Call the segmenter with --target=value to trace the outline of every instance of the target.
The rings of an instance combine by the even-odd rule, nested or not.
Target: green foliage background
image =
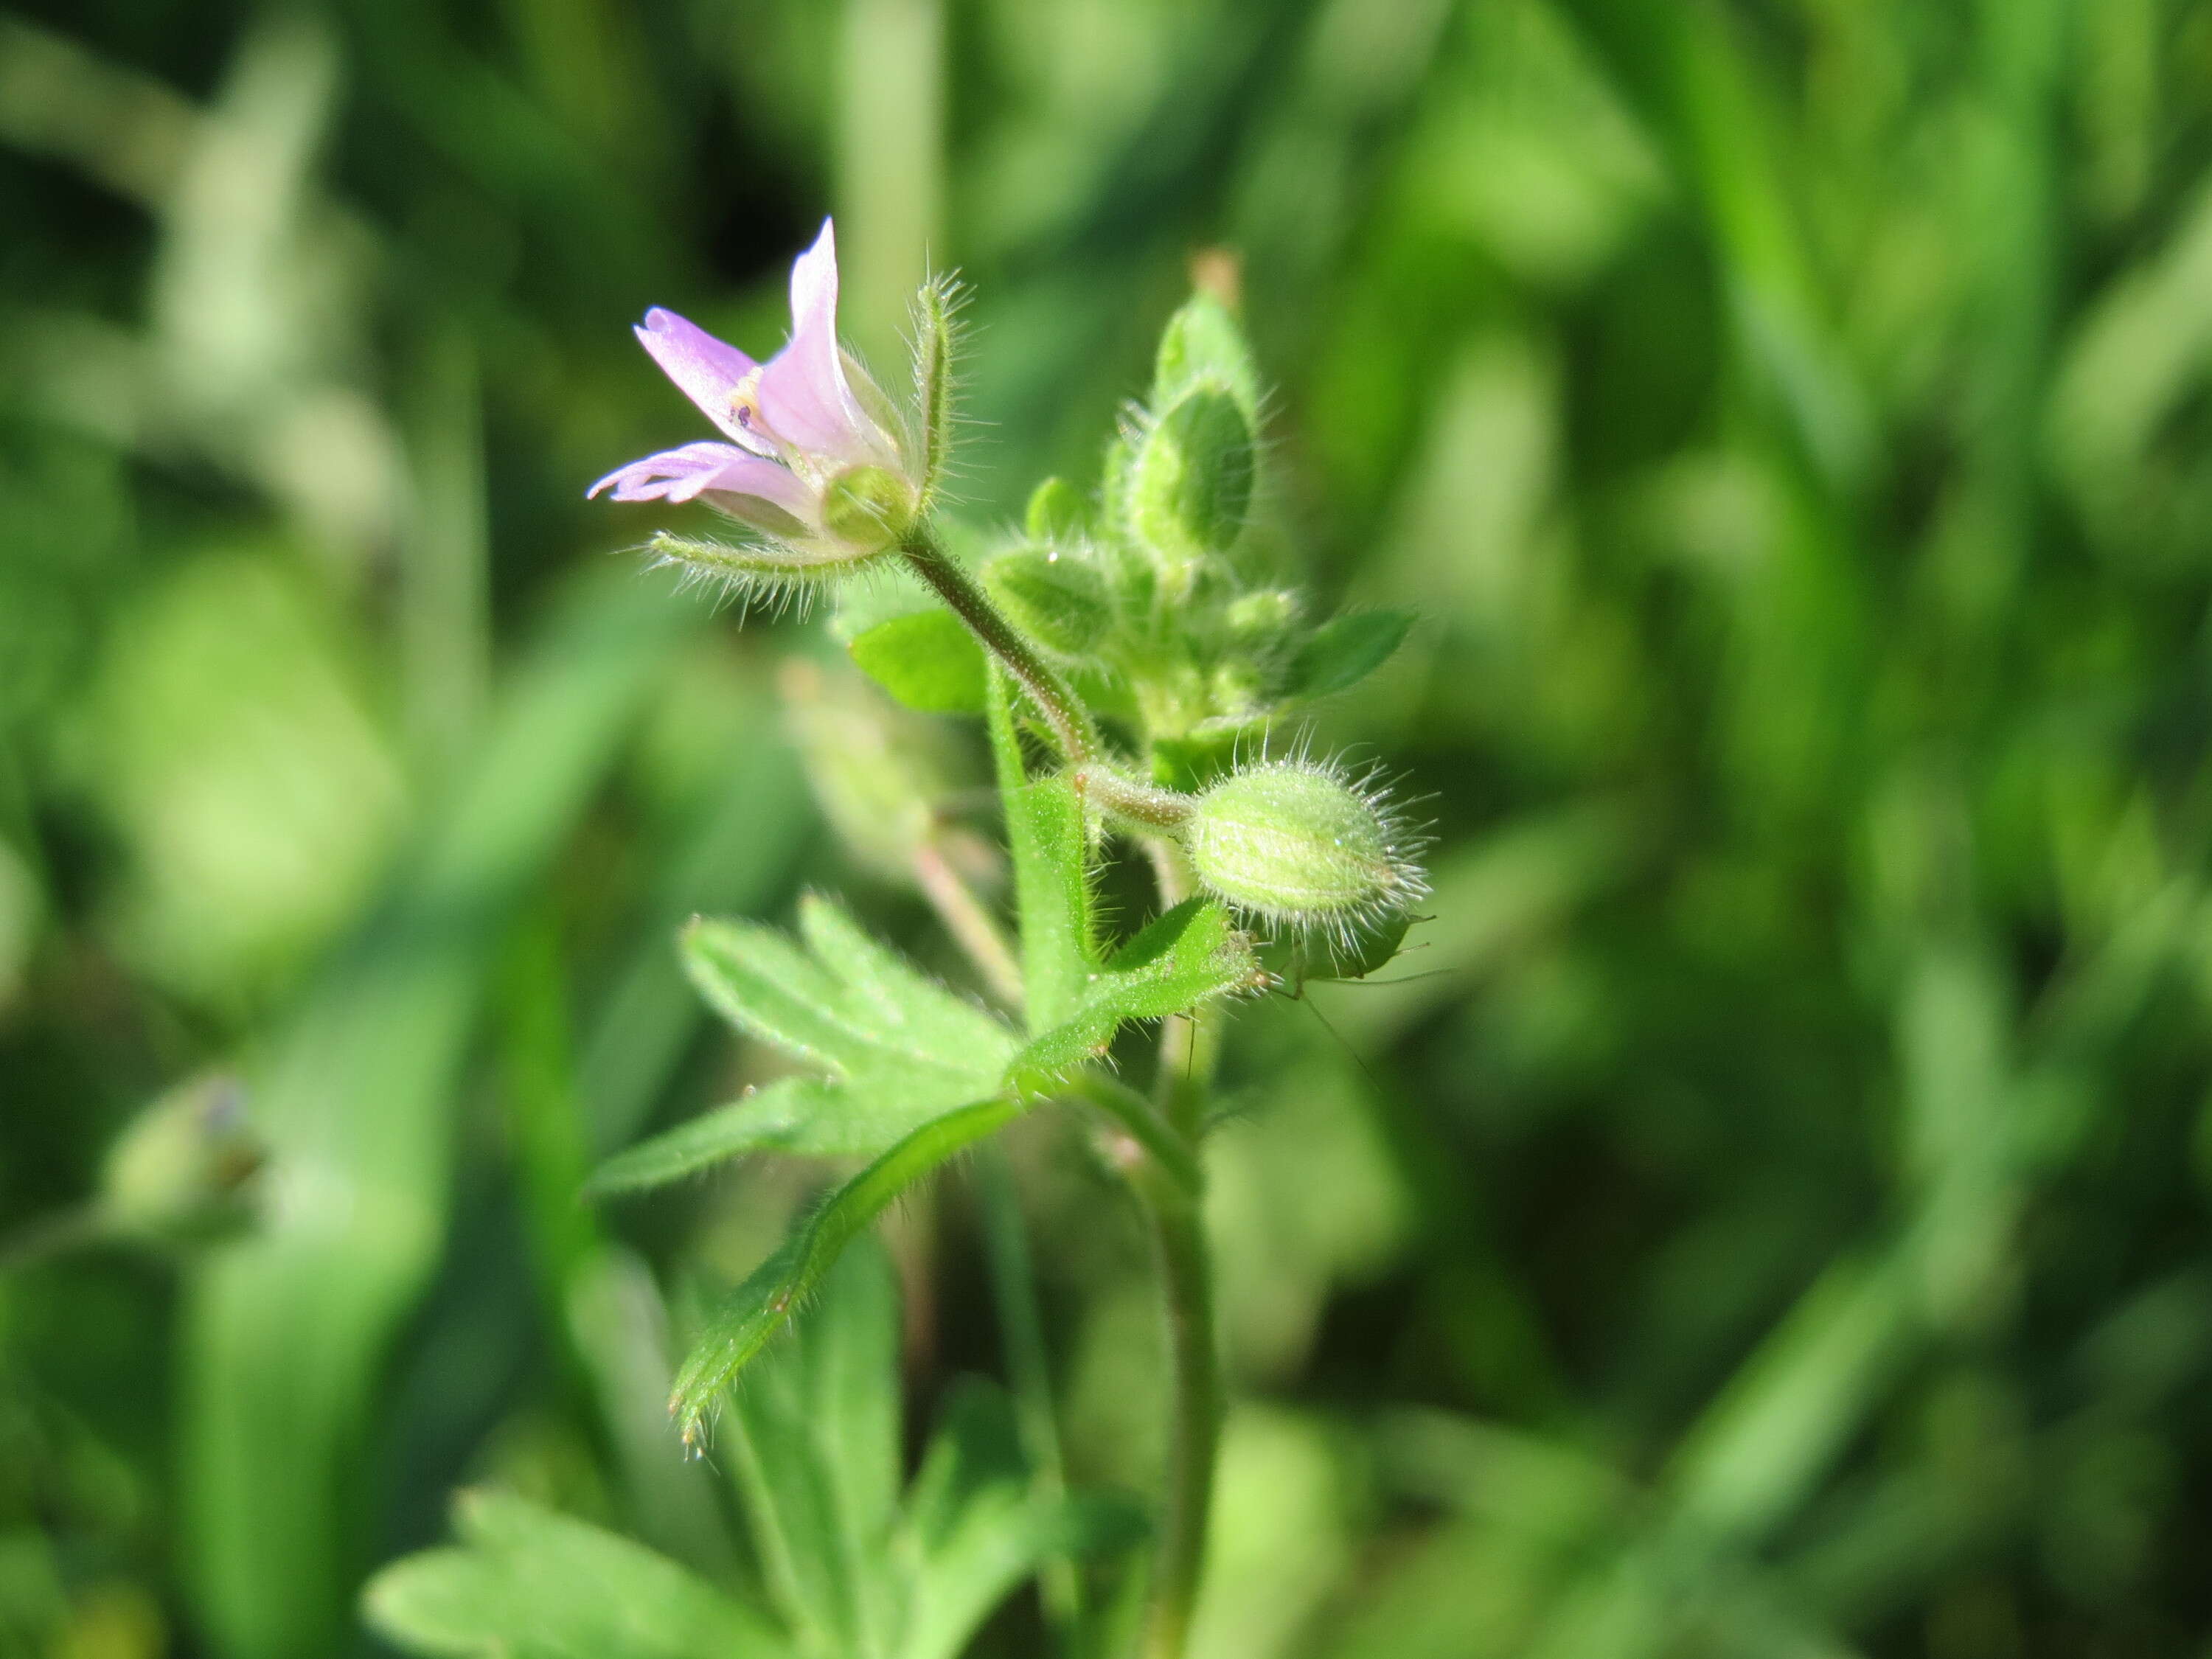
[[[916,902],[824,835],[777,711],[779,661],[848,674],[812,627],[715,614],[625,557],[650,515],[580,501],[588,480],[697,426],[626,333],[657,302],[762,350],[781,337],[785,262],[836,210],[855,342],[884,361],[927,252],[973,280],[963,510],[1002,522],[1043,471],[1085,480],[1201,248],[1231,250],[1272,399],[1274,501],[1325,596],[1417,607],[1426,618],[1397,664],[1322,718],[1434,793],[1436,898],[1388,981],[1268,1000],[1239,1018],[1209,1196],[1237,1406],[1200,1650],[1212,1659],[1717,1655],[2200,1656],[2212,1650],[2212,914],[2208,399],[2212,325],[2212,7],[2197,0],[334,0],[324,6],[37,0],[0,16],[0,1232],[80,1200],[129,1117],[183,1077],[235,1066],[276,1153],[260,1234],[176,1259],[95,1252],[0,1278],[0,1655],[301,1659],[366,1646],[353,1601],[369,1570],[438,1538],[456,1484],[506,1486],[712,1569],[732,1551],[725,1485],[665,1430],[663,1284],[742,1273],[807,1188],[793,1168],[752,1170],[659,1203],[580,1208],[571,1194],[598,1156],[726,1095],[763,1062],[694,1006],[670,941],[696,910],[787,919],[802,885],[828,884],[957,981]],[[1073,1472],[1138,1489],[1153,1478],[1160,1340],[1140,1237],[1077,1145],[1041,1132],[1017,1141]],[[906,1376],[925,1417],[964,1370],[1003,1371],[969,1185],[952,1179],[891,1228],[908,1293]],[[1024,1651],[1022,1607],[985,1644]],[[936,732],[981,777],[971,732]]]

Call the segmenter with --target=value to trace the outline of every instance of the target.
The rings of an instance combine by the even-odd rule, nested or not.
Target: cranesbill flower
[[[768,568],[793,572],[850,562],[891,546],[907,529],[923,492],[911,441],[890,402],[840,345],[836,327],[838,283],[833,224],[826,221],[816,244],[794,262],[791,281],[792,332],[785,348],[763,364],[671,311],[654,307],[634,331],[662,369],[731,441],[697,441],[633,461],[592,485],[590,497],[611,489],[616,501],[702,500],[762,533],[775,545]]]

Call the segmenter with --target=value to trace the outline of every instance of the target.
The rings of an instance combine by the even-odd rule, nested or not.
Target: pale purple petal
[[[729,438],[748,447],[757,447],[760,440],[746,432],[737,419],[732,400],[742,382],[758,367],[745,353],[712,336],[677,313],[656,307],[647,312],[644,324],[635,328],[638,339],[666,374]]]
[[[863,415],[846,380],[836,325],[838,284],[833,223],[826,221],[816,244],[794,263],[791,283],[793,330],[788,344],[763,368],[757,388],[762,410],[770,428],[781,438],[811,454],[850,465],[888,462],[881,438]]]
[[[617,501],[665,501],[684,503],[708,492],[754,496],[768,501],[804,522],[811,520],[817,507],[813,495],[800,480],[778,464],[727,445],[703,441],[636,460],[598,481],[586,494],[588,498],[611,486]]]

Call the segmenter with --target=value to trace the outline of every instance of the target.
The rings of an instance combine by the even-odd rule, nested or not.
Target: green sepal
[[[1262,942],[1257,948],[1258,961],[1273,975],[1294,988],[1308,982],[1361,980],[1381,969],[1401,954],[1408,929],[1418,918],[1405,909],[1397,909],[1354,930],[1349,939],[1326,933],[1289,937]]]
[[[924,512],[931,507],[941,483],[951,445],[952,418],[953,317],[963,296],[955,280],[939,274],[923,282],[913,307],[915,338],[915,402],[921,422],[921,493],[920,506]],[[855,386],[872,384],[864,374],[853,377]],[[885,429],[893,429],[894,422],[885,422]]]
[[[1381,667],[1402,644],[1414,620],[1409,612],[1380,609],[1343,615],[1312,632],[1299,645],[1285,670],[1279,693],[1287,700],[1312,700],[1349,689]]]
[[[375,1575],[362,1594],[367,1621],[390,1641],[416,1652],[458,1659],[696,1659],[702,1654],[744,1655],[748,1659],[782,1659],[793,1648],[768,1618],[669,1559],[628,1539],[508,1495],[482,1491],[461,1493],[453,1509],[459,1544],[409,1555]]]
[[[981,714],[984,707],[984,655],[979,644],[957,618],[945,610],[928,610],[896,617],[866,629],[847,646],[854,662],[903,706],[926,713],[965,714]]]

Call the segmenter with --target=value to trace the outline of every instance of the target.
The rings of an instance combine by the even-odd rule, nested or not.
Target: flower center
[[[784,444],[767,422],[758,398],[758,387],[763,371],[757,366],[739,381],[729,396],[729,407],[733,418],[743,431],[758,440],[757,452],[770,459],[787,459]]]

